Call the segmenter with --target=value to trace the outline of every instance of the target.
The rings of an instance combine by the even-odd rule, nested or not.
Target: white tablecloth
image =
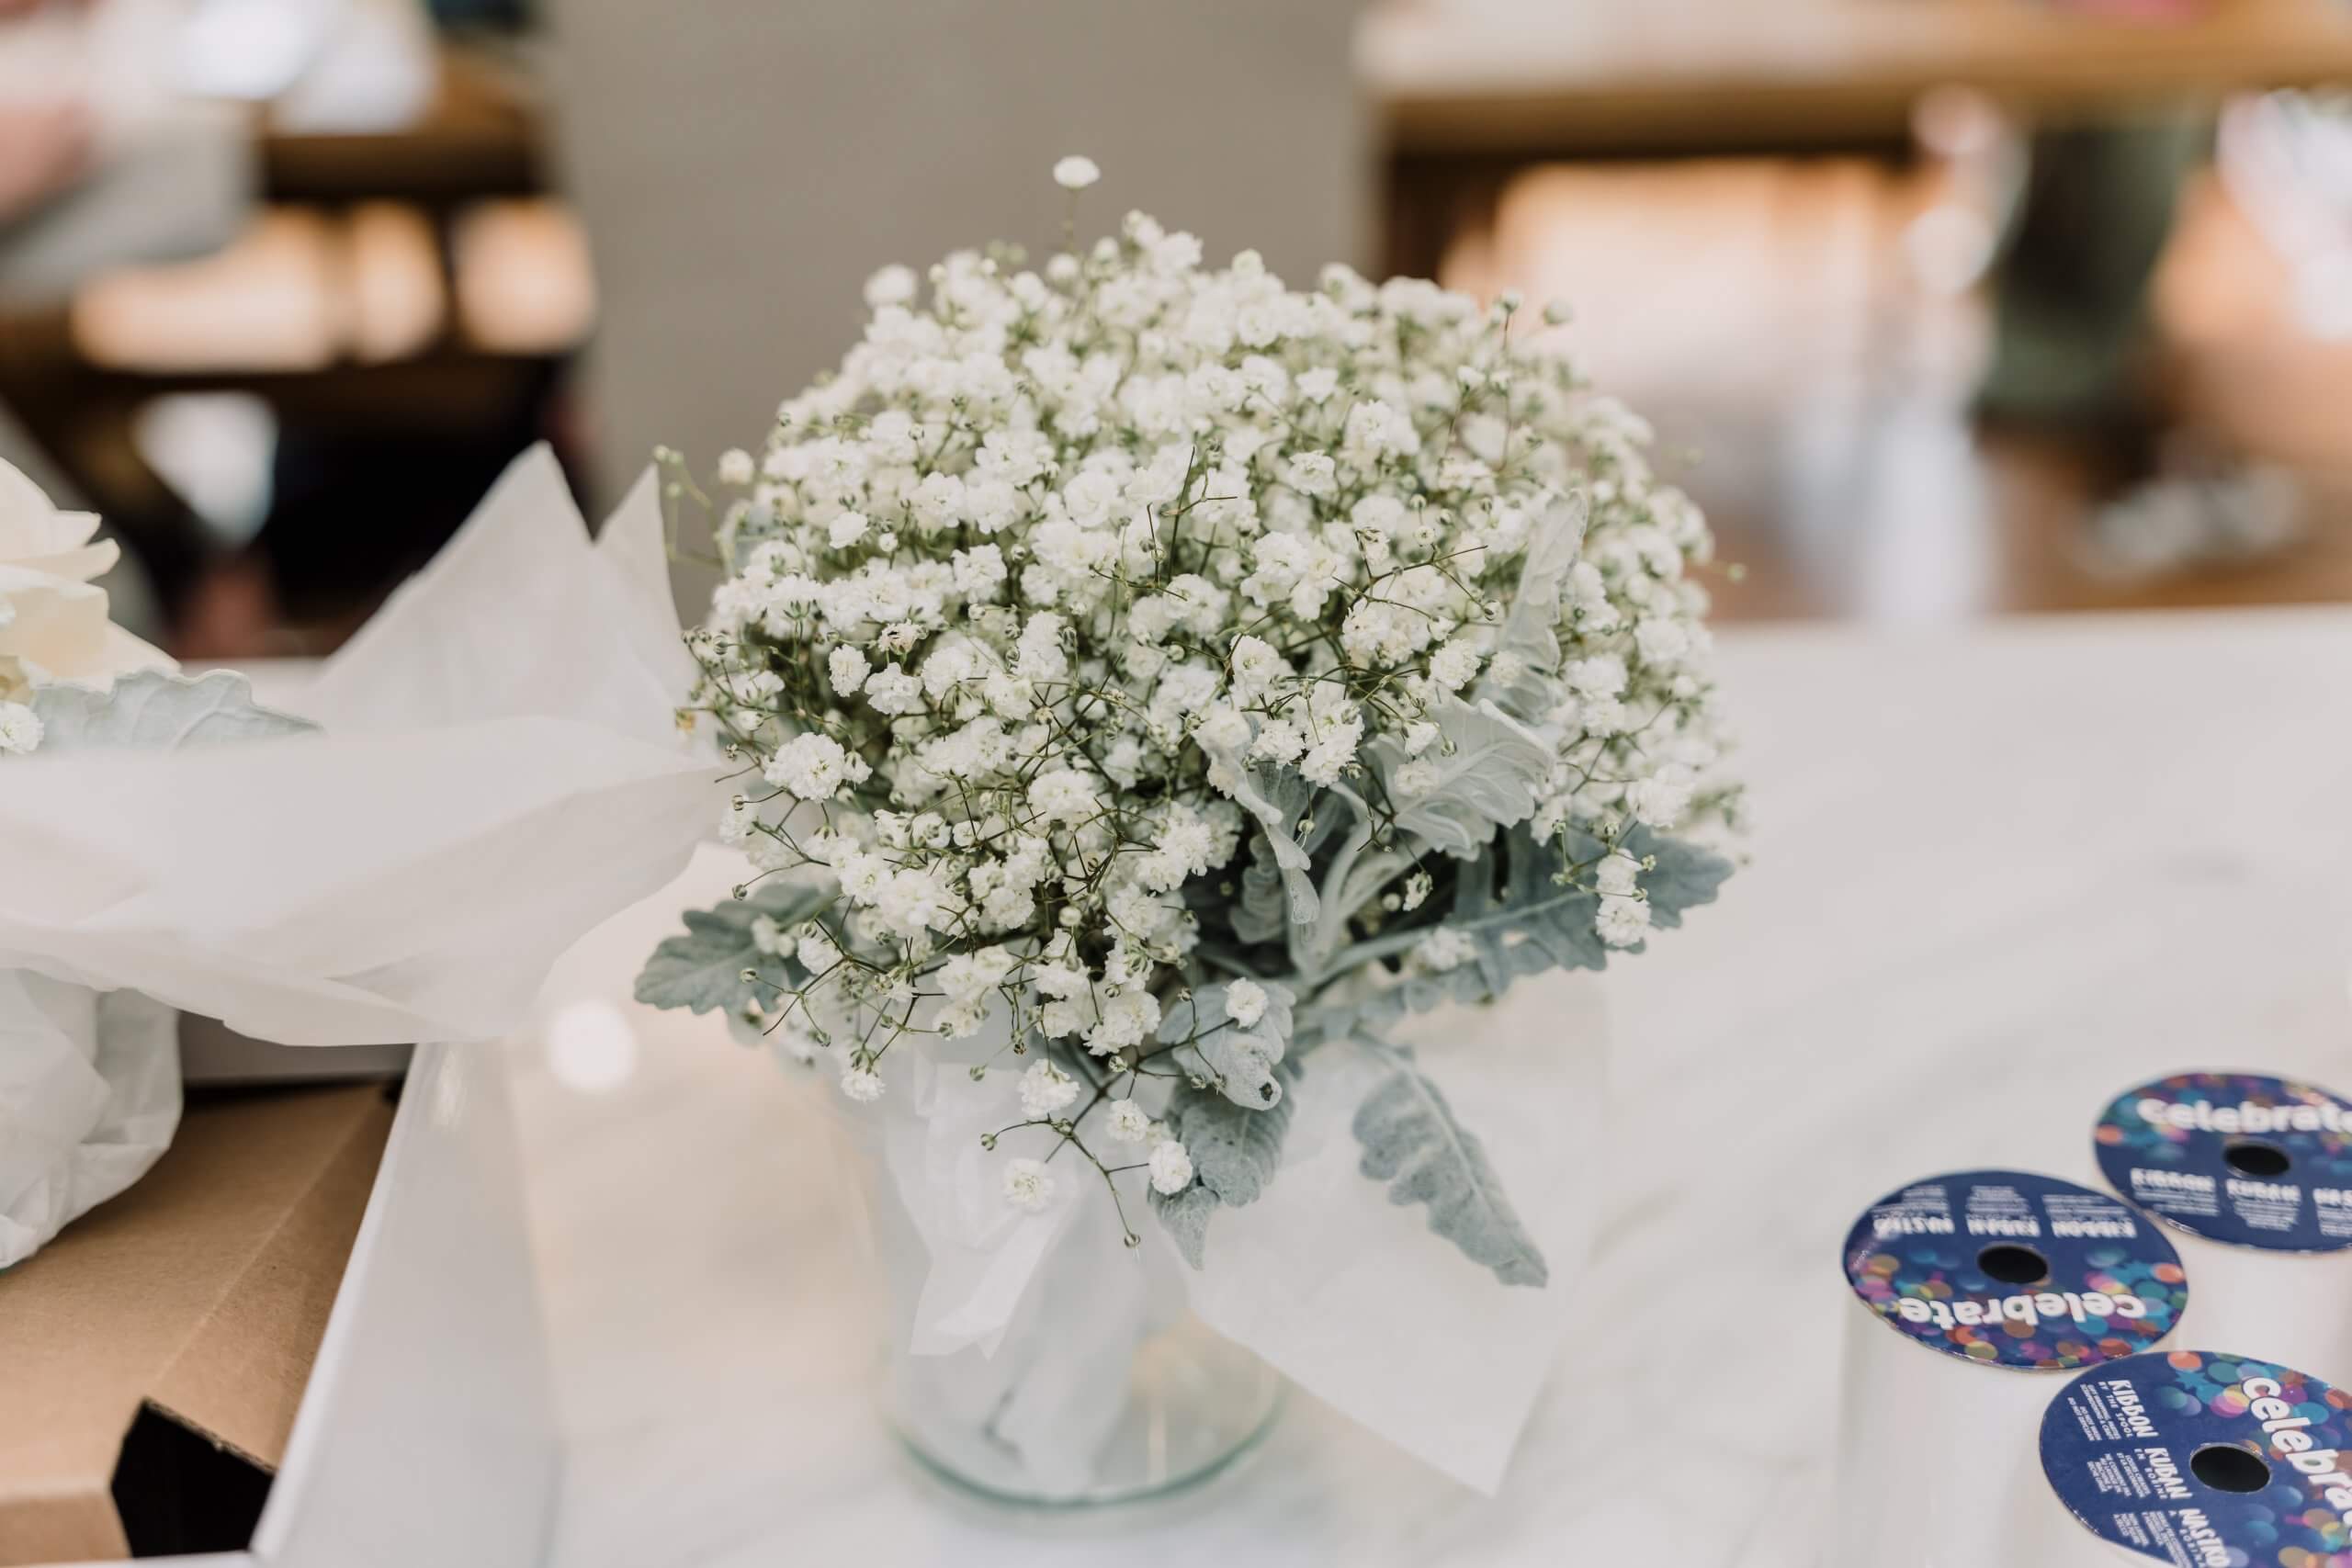
[[[1614,1016],[1614,1142],[1607,1190],[1558,1195],[1605,1211],[1575,1331],[1498,1501],[1463,1491],[1302,1396],[1247,1471],[1148,1515],[1017,1523],[959,1501],[902,1462],[868,1402],[863,1321],[811,1113],[765,1055],[731,1045],[715,1021],[627,1011],[639,1037],[634,1072],[601,1093],[567,1087],[533,1040],[514,1056],[541,1277],[571,1457],[556,1561],[569,1568],[842,1562],[878,1564],[1218,1563],[1478,1564],[1640,1562],[1749,1568],[1809,1562],[1828,1489],[1838,1332],[1852,1305],[1835,1255],[1856,1209],[1911,1176],[1999,1164],[2095,1180],[2087,1128],[2109,1095],[2140,1077],[2195,1065],[2272,1068],[2352,1089],[2352,615],[2302,611],[2016,622],[1908,637],[1846,628],[1734,629],[1723,662],[1754,784],[1753,863],[1712,906],[1604,978]],[[566,960],[550,995],[624,1001],[637,963],[685,904],[723,897],[729,873],[714,860],[671,897],[615,921]]]

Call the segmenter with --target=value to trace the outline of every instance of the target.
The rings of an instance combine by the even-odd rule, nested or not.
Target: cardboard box
[[[420,1047],[395,1108],[379,1081],[197,1096],[175,1145],[143,1181],[0,1280],[0,1563],[64,1562],[207,1551],[204,1562],[303,1568],[521,1568],[540,1559],[558,1473],[557,1442],[499,1051]]]

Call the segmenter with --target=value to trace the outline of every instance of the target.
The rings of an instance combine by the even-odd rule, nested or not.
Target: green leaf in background
[[[67,684],[36,686],[30,705],[44,727],[40,756],[105,750],[168,750],[268,739],[316,731],[312,722],[264,708],[254,703],[249,682],[242,674],[220,670],[194,679],[152,671],[122,676],[105,691]]]
[[[735,1012],[752,1000],[768,1008],[779,985],[788,989],[805,984],[808,975],[789,953],[763,953],[752,932],[755,922],[764,916],[787,933],[831,901],[831,895],[820,887],[774,882],[756,887],[749,897],[684,915],[687,932],[662,941],[637,978],[634,994],[638,1000],[661,1009],[684,1008],[698,1015],[717,1009]],[[765,985],[744,980],[747,968],[766,976]]]
[[[1513,1210],[1476,1137],[1459,1125],[1441,1090],[1403,1053],[1391,1053],[1392,1071],[1358,1108],[1351,1127],[1363,1150],[1361,1168],[1367,1177],[1386,1182],[1391,1203],[1427,1205],[1430,1230],[1453,1242],[1468,1258],[1489,1269],[1507,1285],[1544,1286],[1548,1279],[1547,1266]]]

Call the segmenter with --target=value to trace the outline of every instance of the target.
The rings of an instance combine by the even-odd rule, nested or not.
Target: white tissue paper
[[[0,970],[0,1269],[28,1257],[67,1221],[123,1190],[143,1174],[176,1128],[180,1107],[175,1014],[135,992],[99,995],[26,972]]]
[[[713,763],[694,752],[673,716],[692,676],[667,591],[657,494],[649,475],[593,546],[551,457],[541,447],[520,458],[454,542],[290,703],[323,732],[178,752],[123,751],[10,758],[0,798],[0,966],[102,993],[130,991],[289,1045],[461,1041],[498,1037],[524,1019],[551,961],[598,920],[673,878],[718,811]],[[41,1170],[0,1190],[1,1216],[38,1242],[106,1193],[72,1177],[81,1147],[113,1120],[90,1111],[70,1071],[20,1075],[0,1068],[0,1122],[50,1130]],[[169,1124],[116,1160],[143,1169],[168,1139]],[[80,1118],[95,1129],[67,1146],[61,1133]],[[134,1071],[112,1080],[130,1108]]]

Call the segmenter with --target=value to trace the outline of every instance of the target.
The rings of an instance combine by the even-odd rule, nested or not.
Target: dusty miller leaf
[[[1419,760],[1435,768],[1436,780],[1419,793],[1405,794],[1396,784],[1397,772],[1411,761],[1399,740],[1387,735],[1375,739],[1367,750],[1396,808],[1396,825],[1448,855],[1469,860],[1492,840],[1497,830],[1530,818],[1555,761],[1552,744],[1487,700],[1474,705],[1450,697],[1431,709],[1442,736]]]
[[[1295,1106],[1295,1096],[1288,1091],[1300,1077],[1296,1063],[1285,1061],[1276,1070],[1286,1090],[1264,1109],[1250,1109],[1211,1090],[1181,1087],[1167,1111],[1167,1122],[1193,1162],[1195,1182],[1171,1197],[1154,1192],[1152,1200],[1156,1213],[1194,1269],[1202,1267],[1205,1230],[1211,1214],[1221,1206],[1245,1206],[1260,1198],[1277,1175]]]
[[[1292,1096],[1286,1091],[1260,1110],[1234,1102],[1213,1090],[1193,1089],[1188,1085],[1180,1089],[1167,1111],[1168,1123],[1193,1160],[1197,1182],[1227,1206],[1240,1206],[1256,1201],[1275,1178],[1293,1114]],[[1277,1071],[1286,1089],[1296,1084],[1299,1074],[1295,1064],[1284,1063]]]
[[[1346,1008],[1321,1012],[1313,1024],[1319,1036],[1336,1039],[1356,1029],[1379,1033],[1406,1017],[1450,1001],[1473,1005],[1497,998],[1517,979],[1555,968],[1603,968],[1611,953],[1594,928],[1599,895],[1553,881],[1561,863],[1557,851],[1522,824],[1504,835],[1501,864],[1507,869],[1499,893],[1496,887],[1497,857],[1491,845],[1460,869],[1453,907],[1443,926],[1471,937],[1476,946],[1472,960],[1436,975],[1409,976]],[[1728,859],[1699,845],[1662,837],[1637,826],[1623,841],[1626,852],[1657,861],[1641,880],[1655,926],[1679,927],[1684,910],[1713,900],[1733,868]],[[1578,832],[1569,839],[1568,850],[1581,863],[1601,853],[1599,840]]]
[[[268,739],[316,731],[318,725],[262,707],[254,702],[249,682],[243,675],[220,670],[194,679],[148,670],[121,677],[106,692],[65,684],[37,686],[30,704],[44,727],[40,755],[102,750],[171,750]]]
[[[1250,814],[1263,830],[1263,841],[1274,858],[1287,901],[1288,924],[1312,927],[1320,915],[1320,901],[1311,874],[1311,852],[1295,835],[1298,808],[1285,810],[1283,803],[1294,797],[1289,781],[1296,778],[1299,787],[1307,787],[1291,770],[1247,764],[1233,751],[1213,752],[1213,760],[1232,776],[1233,799]]]
[[[1209,1219],[1220,1205],[1214,1193],[1197,1183],[1170,1195],[1153,1191],[1150,1200],[1154,1212],[1187,1262],[1196,1270],[1204,1266],[1205,1232]]]
[[[1638,859],[1654,857],[1656,864],[1642,874],[1639,883],[1650,907],[1652,925],[1662,928],[1679,928],[1685,909],[1713,901],[1735,867],[1727,857],[1693,842],[1658,836],[1646,827],[1636,827],[1623,840],[1623,849]]]
[[[1275,1105],[1282,1097],[1282,1087],[1276,1071],[1286,1052],[1294,1023],[1294,994],[1287,987],[1268,981],[1261,986],[1266,998],[1263,1014],[1247,1027],[1232,1020],[1227,982],[1199,987],[1170,1006],[1158,1030],[1159,1042],[1180,1047],[1173,1055],[1180,1066],[1207,1079],[1226,1097],[1254,1111]]]
[[[697,1014],[721,1009],[735,1014],[749,1001],[769,1006],[780,974],[787,988],[805,984],[808,974],[790,955],[761,953],[753,935],[753,923],[763,915],[788,931],[831,900],[823,888],[771,882],[754,889],[750,897],[684,914],[686,934],[666,938],[650,957],[636,981],[634,995],[639,1001],[662,1009],[685,1008]],[[768,978],[765,986],[743,980],[745,969],[757,969]]]
[[[1363,1151],[1361,1168],[1366,1177],[1386,1182],[1392,1204],[1428,1206],[1430,1229],[1453,1243],[1470,1259],[1489,1269],[1507,1285],[1544,1286],[1548,1279],[1548,1268],[1503,1191],[1477,1138],[1458,1124],[1442,1091],[1402,1055],[1392,1055],[1392,1073],[1361,1104],[1351,1124]]]
[[[1496,652],[1514,655],[1523,670],[1510,682],[1486,679],[1477,689],[1516,716],[1532,721],[1550,705],[1551,697],[1541,677],[1557,669],[1561,655],[1557,634],[1561,588],[1580,550],[1589,520],[1589,499],[1581,491],[1564,498],[1534,521],[1522,560],[1521,578],[1496,638]]]
[[[1242,874],[1240,898],[1227,909],[1227,919],[1236,935],[1247,944],[1284,940],[1291,926],[1288,877],[1271,836],[1275,829],[1261,828],[1250,835],[1250,863]],[[1315,810],[1320,793],[1293,769],[1260,770],[1259,791],[1273,807],[1286,833],[1304,817],[1312,817],[1314,825],[1295,841],[1311,866],[1313,857],[1338,828],[1338,812]]]

